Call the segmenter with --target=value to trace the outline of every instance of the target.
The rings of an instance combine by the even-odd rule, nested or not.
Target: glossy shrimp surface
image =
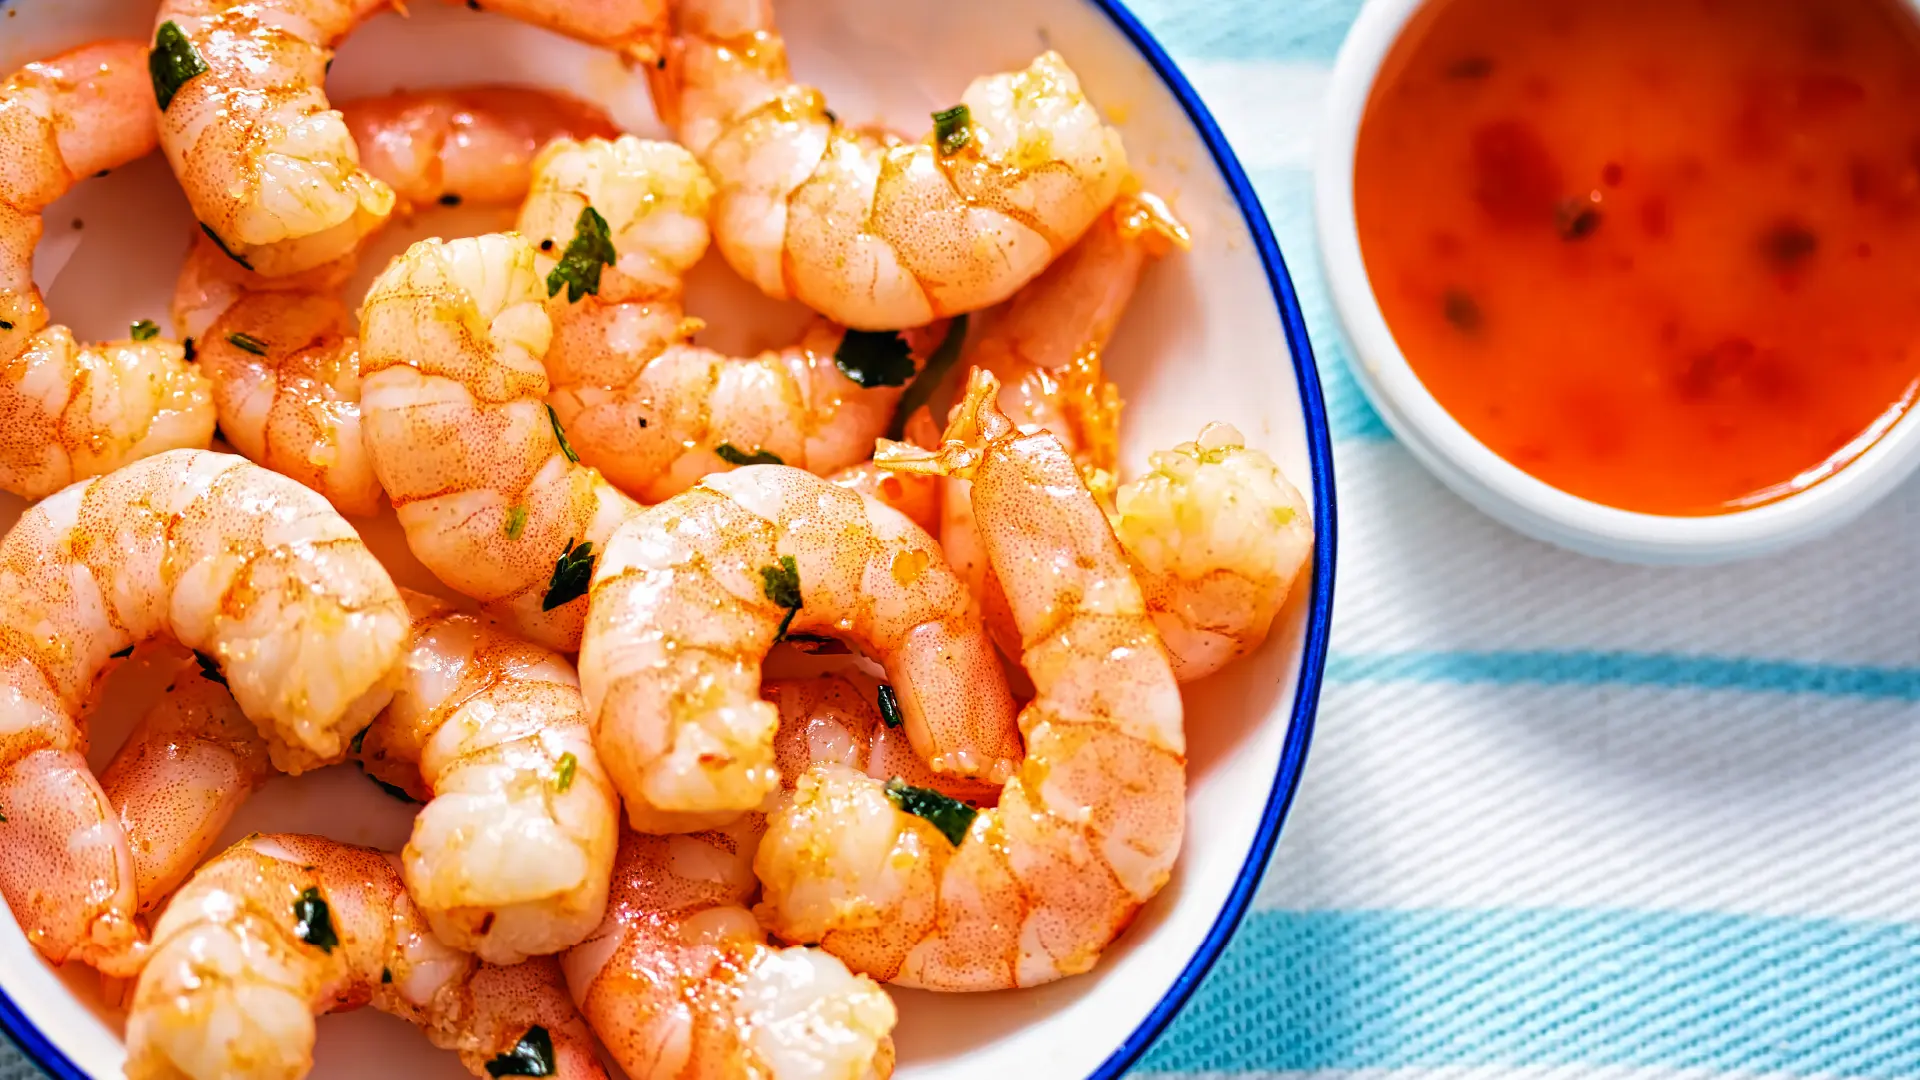
[[[543,363],[553,333],[535,247],[515,234],[495,234],[473,239],[417,242],[387,267],[371,286],[362,310],[362,408],[368,452],[416,556],[446,585],[477,600],[523,635],[552,649],[577,649],[586,612],[586,572],[605,549],[606,539],[635,506],[596,471],[579,463],[545,398],[550,387]]]
[[[113,807],[130,845],[140,911],[151,911],[183,883],[242,804],[273,772],[265,742],[234,700],[222,677],[193,663],[181,668],[161,699],[140,719],[100,777],[100,785]]]
[[[273,279],[235,263],[211,239],[200,239],[175,286],[174,323],[198,343],[199,367],[211,379],[221,431],[241,454],[319,491],[345,514],[374,515],[384,504],[384,495],[365,448],[360,400],[360,344],[349,313],[337,294],[357,263],[354,253],[300,273]],[[552,137],[610,133],[613,125],[599,110],[564,95],[514,87],[405,92],[342,105],[342,116],[364,152],[366,170],[396,191],[405,206],[439,203],[510,204],[526,193],[534,153]]]
[[[961,815],[957,841],[874,778],[845,766],[816,765],[801,777],[791,801],[774,814],[755,861],[766,894],[756,913],[785,940],[817,942],[855,969],[889,981],[940,990],[985,990],[1034,985],[1086,971],[1168,879],[1184,832],[1184,739],[1179,688],[1125,557],[1071,457],[1050,434],[1024,435],[998,410],[994,377],[978,371],[938,453],[901,448],[882,460],[900,467],[968,475],[981,533],[1024,644],[1022,663],[1037,693],[1019,716],[1027,755],[992,809]]]
[[[594,573],[588,624],[581,646],[581,678],[597,741],[635,827],[644,831],[689,831],[724,823],[761,806],[779,782],[771,748],[776,711],[758,696],[762,660],[776,640],[789,632],[843,636],[885,666],[898,695],[909,737],[936,772],[999,779],[1020,753],[1011,700],[996,656],[963,585],[947,567],[932,539],[897,512],[812,474],[785,466],[755,466],[709,477],[690,490],[636,516],[615,534]]]
[[[839,125],[819,92],[793,81],[769,0],[684,0],[676,5],[674,50],[654,84],[668,122],[708,167],[718,187],[714,234],[730,265],[772,297],[794,298],[844,326],[872,330],[914,326],[1002,301],[1073,244],[1118,193],[1128,170],[1119,134],[1104,123],[1062,58],[1048,51],[1023,70],[976,79],[959,99],[966,112],[919,142],[906,143]]]
[[[510,967],[491,965],[439,942],[409,897],[392,856],[307,835],[251,835],[198,870],[156,924],[151,959],[139,975],[127,1024],[128,1080],[294,1080],[312,1067],[316,1015],[369,1005],[417,1024],[437,1046],[455,1051],[474,1076],[535,1075],[577,1080],[604,1080],[585,1025],[569,998],[557,964],[549,958]]]
[[[916,351],[896,358],[893,370],[858,371],[872,386],[851,378],[836,360],[847,331],[824,321],[815,322],[792,346],[738,358],[690,342],[700,323],[685,316],[681,278],[705,253],[714,187],[702,165],[683,147],[625,136],[616,140],[560,141],[549,146],[537,164],[533,190],[520,216],[518,230],[548,253],[541,265],[551,267],[575,242],[589,209],[605,222],[613,256],[591,291],[560,290],[548,304],[556,328],[546,365],[554,386],[550,399],[581,458],[642,502],[659,502],[686,489],[703,476],[750,461],[777,462],[824,474],[870,458],[875,439],[886,431],[904,388],[938,338],[929,332],[912,335]]]
[[[205,655],[222,673],[241,708],[262,733],[275,767],[295,773],[343,758],[351,738],[384,706],[391,691],[385,679],[401,655],[407,627],[406,611],[389,577],[344,519],[306,488],[234,456],[178,449],[63,490],[26,512],[0,545],[0,762],[0,891],[35,945],[56,963],[71,957],[115,969],[137,948],[135,875],[125,832],[85,761],[81,714],[101,672],[138,641],[164,636]]]
[[[43,231],[42,211],[82,179],[143,157],[155,144],[144,50],[137,42],[111,41],[85,46],[23,68],[0,83],[0,489],[37,500],[71,483],[169,449],[206,447],[213,435],[214,413],[207,381],[185,361],[182,346],[153,336],[88,345],[77,342],[68,327],[54,324],[32,277],[33,253]]]
[[[516,638],[484,619],[458,612],[434,598],[411,592],[405,596],[414,619],[409,650],[396,674],[394,699],[366,733],[361,752],[369,773],[414,791],[425,801],[402,859],[408,890],[442,941],[494,963],[509,964],[574,945],[599,923],[604,911],[618,824],[616,798],[589,737],[577,676],[564,657]]]

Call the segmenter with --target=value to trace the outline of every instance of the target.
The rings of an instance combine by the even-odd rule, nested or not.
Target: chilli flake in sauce
[[[1412,367],[1443,407],[1492,450],[1551,485],[1598,502],[1654,514],[1709,515],[1776,498],[1827,477],[1870,445],[1912,402],[1920,372],[1920,28],[1898,0],[1438,0],[1418,15],[1381,70],[1360,131],[1355,167],[1356,206],[1363,257],[1388,323]]]

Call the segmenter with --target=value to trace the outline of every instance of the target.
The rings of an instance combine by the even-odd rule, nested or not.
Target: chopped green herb
[[[355,735],[350,744],[350,749],[353,754],[358,755],[362,752],[363,747],[366,736],[371,727],[371,722],[365,727],[364,727]]]
[[[589,205],[583,209],[577,220],[575,237],[569,243],[559,263],[547,278],[549,296],[556,295],[564,285],[567,290],[569,303],[578,302],[582,296],[598,293],[602,267],[617,262],[617,254],[612,243],[607,221]]]
[[[204,678],[224,686],[228,685],[228,681],[221,672],[218,662],[215,658],[195,649],[194,655],[200,666]]]
[[[978,812],[977,808],[932,789],[909,785],[896,776],[886,784],[886,794],[901,810],[927,820],[956,847],[961,843]]]
[[[743,452],[729,442],[724,442],[715,447],[715,454],[731,465],[740,466],[764,464],[780,465],[784,464],[783,459],[771,452],[758,447],[751,453]]]
[[[557,763],[555,773],[555,788],[557,792],[564,793],[569,790],[574,780],[577,768],[577,759],[575,754],[570,751],[563,754]]]
[[[932,114],[935,125],[935,144],[941,157],[949,156],[971,143],[970,110],[964,103]]]
[[[340,943],[331,918],[330,909],[326,901],[315,887],[310,886],[301,893],[292,907],[296,921],[293,930],[295,936],[329,954]]]
[[[443,206],[452,207],[457,207],[461,205],[463,200],[460,195],[452,193],[447,193],[439,196],[438,203]]]
[[[110,654],[110,658],[125,658],[130,657],[136,647],[134,645],[130,645],[122,649],[114,652]]]
[[[778,557],[778,565],[760,568],[764,594],[772,603],[787,609],[776,634],[776,641],[783,638],[803,602],[797,564],[793,556],[783,555]]]
[[[201,229],[219,248],[226,256],[244,268],[251,270],[251,264],[243,257],[235,253],[215,231],[204,223],[200,223]]]
[[[15,324],[13,322],[5,320],[0,320],[0,330],[9,331],[13,329]]]
[[[366,770],[363,762],[360,767],[364,775],[378,786],[390,797],[407,804],[417,804],[419,800],[414,799],[405,789],[382,780]]]
[[[144,342],[158,337],[159,331],[157,324],[150,320],[143,319],[133,322],[130,329],[130,339],[136,342]]]
[[[390,968],[383,967],[381,978],[382,984],[391,984],[393,980]]]
[[[880,684],[877,694],[878,703],[884,725],[890,728],[900,728],[904,719],[896,692],[890,684]]]
[[[194,338],[188,337],[182,341],[184,353],[184,359],[188,361],[193,361],[196,357],[196,344]],[[216,428],[216,436],[220,435]]]
[[[967,334],[968,316],[963,314],[954,318],[943,341],[899,400],[887,437],[897,440],[903,436],[905,424],[915,411],[926,405],[960,355]]]
[[[231,332],[226,337],[227,342],[241,350],[257,356],[265,356],[267,352],[267,346],[265,342],[241,332]]]
[[[542,605],[542,611],[550,611],[586,594],[590,584],[594,562],[592,541],[582,543],[576,548],[571,538],[558,561]]]
[[[914,377],[915,366],[909,345],[902,335],[895,331],[869,331],[847,330],[835,353],[835,364],[847,378],[864,388],[904,386]]]
[[[151,81],[159,109],[164,113],[181,88],[190,80],[207,72],[209,68],[176,22],[169,20],[158,28],[148,63]]]
[[[506,528],[506,535],[511,539],[518,539],[524,530],[528,512],[527,507],[523,504],[517,504],[508,509]]]
[[[514,1076],[545,1077],[554,1075],[556,1069],[553,1045],[548,1031],[542,1026],[536,1025],[531,1027],[512,1049],[489,1061],[485,1067],[488,1074],[495,1078]]]
[[[578,463],[580,459],[566,438],[561,422],[557,419],[557,414],[551,405],[546,405],[551,425],[563,453],[572,463]]]

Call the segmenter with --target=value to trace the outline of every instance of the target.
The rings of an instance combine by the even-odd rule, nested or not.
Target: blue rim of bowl
[[[1261,259],[1280,314],[1307,423],[1308,452],[1312,475],[1316,533],[1312,592],[1298,688],[1279,767],[1253,843],[1215,923],[1173,984],[1144,1020],[1087,1080],[1115,1080],[1136,1064],[1194,994],[1221,955],[1251,903],[1296,792],[1309,747],[1325,665],[1333,604],[1337,530],[1329,427],[1312,347],[1297,295],[1261,203],[1221,129],[1181,71],[1150,32],[1120,0],[1088,0],[1124,34],[1177,99],[1206,144],[1214,162],[1238,204]],[[0,1026],[30,1060],[59,1080],[91,1080],[86,1074],[31,1023],[8,995],[0,991]]]

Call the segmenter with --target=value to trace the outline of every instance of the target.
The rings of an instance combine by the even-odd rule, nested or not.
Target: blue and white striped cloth
[[[1208,982],[1137,1073],[1191,1080],[1253,1080],[1297,1073],[1530,1080],[1551,1076],[1907,1076],[1920,1074],[1920,579],[1920,486],[1912,485],[1833,542],[1766,561],[1710,570],[1641,570],[1582,559],[1524,540],[1485,519],[1440,487],[1392,442],[1353,384],[1313,250],[1310,167],[1321,93],[1358,0],[1136,0],[1136,8],[1208,100],[1258,187],[1299,287],[1326,383],[1341,480],[1341,584],[1328,680],[1310,766],[1256,908]],[[37,1075],[0,1046],[0,1080]]]

